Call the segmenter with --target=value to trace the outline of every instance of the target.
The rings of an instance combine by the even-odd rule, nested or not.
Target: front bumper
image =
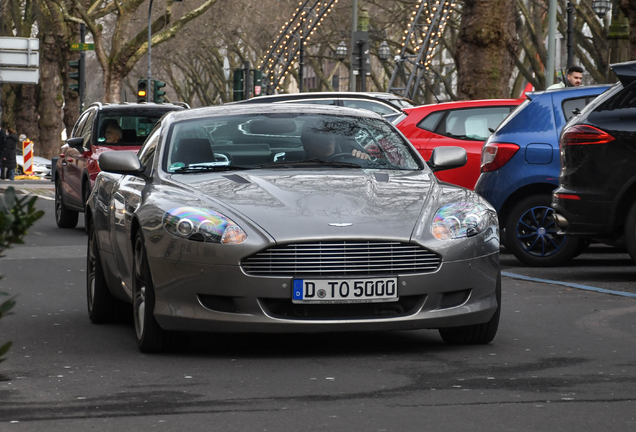
[[[500,270],[498,253],[461,261],[444,262],[436,273],[398,276],[398,294],[411,307],[391,316],[382,316],[377,307],[368,307],[375,312],[371,315],[346,316],[330,315],[328,309],[333,305],[311,305],[326,314],[308,316],[301,306],[296,316],[291,302],[292,292],[292,277],[256,277],[246,275],[239,266],[224,266],[178,262],[155,258],[148,258],[156,292],[155,316],[161,327],[167,330],[220,332],[306,332],[369,331],[452,327],[484,323],[490,320],[497,308],[497,282]],[[273,306],[287,303],[287,313],[276,312]],[[398,307],[398,303],[383,303],[389,309]],[[458,304],[451,303],[453,298],[460,299]]]

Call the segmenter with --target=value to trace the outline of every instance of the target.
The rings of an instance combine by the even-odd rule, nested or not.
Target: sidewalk
[[[55,192],[55,184],[49,180],[44,180],[40,179],[38,180],[18,180],[12,181],[4,180],[0,180],[0,194],[4,194],[5,190],[9,187],[13,187],[18,195],[32,194],[48,200],[54,200]]]

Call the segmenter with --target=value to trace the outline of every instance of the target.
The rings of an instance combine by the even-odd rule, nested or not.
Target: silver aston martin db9
[[[138,152],[105,152],[99,157],[101,172],[87,204],[88,235],[87,286],[89,318],[96,323],[111,321],[119,312],[123,301],[132,304],[139,349],[147,353],[168,348],[177,335],[195,331],[220,332],[312,332],[438,329],[444,342],[460,344],[485,344],[494,339],[499,323],[501,296],[498,220],[494,209],[474,192],[438,181],[432,172],[464,165],[467,153],[459,147],[437,148],[427,163],[398,131],[378,115],[368,111],[311,105],[256,104],[202,108],[165,114]]]

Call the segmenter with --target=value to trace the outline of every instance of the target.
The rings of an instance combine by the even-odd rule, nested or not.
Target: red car
[[[525,99],[498,99],[448,102],[403,109],[407,116],[394,120],[396,127],[407,137],[424,158],[428,160],[436,147],[445,146],[456,146],[463,147],[467,152],[467,164],[460,168],[445,171],[437,172],[436,176],[443,181],[465,187],[472,190],[475,185],[480,174],[481,154],[484,142],[488,137],[510,113],[517,106]]]
[[[60,149],[60,155],[54,168],[55,190],[55,218],[59,228],[73,228],[77,225],[79,213],[83,213],[94,182],[100,170],[98,163],[99,156],[103,151],[124,150],[138,151],[158,120],[167,112],[188,108],[186,104],[123,103],[119,104],[109,104],[93,103],[81,114],[64,146]]]

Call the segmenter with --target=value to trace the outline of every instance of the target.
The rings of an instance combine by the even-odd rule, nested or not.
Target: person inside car
[[[336,152],[337,144],[335,135],[324,133],[318,133],[307,131],[302,132],[301,139],[305,153],[305,158],[309,160],[314,159],[318,159],[325,160],[337,153]],[[359,159],[370,159],[370,155],[360,150],[353,149],[351,155]]]
[[[109,120],[106,124],[106,128],[104,133],[105,139],[105,144],[115,144],[120,142],[124,133],[118,123],[114,120]]]

